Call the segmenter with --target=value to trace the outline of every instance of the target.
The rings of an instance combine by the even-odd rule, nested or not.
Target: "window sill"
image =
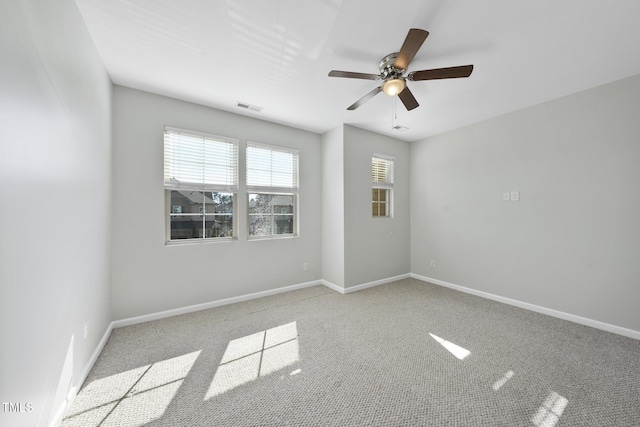
[[[264,236],[258,236],[248,237],[247,240],[250,241],[254,241],[275,240],[285,240],[298,238],[299,236],[295,234],[290,234],[286,235]]]
[[[219,238],[197,239],[181,239],[177,240],[165,241],[165,246],[169,247],[170,246],[177,246],[200,245],[206,244],[227,243],[232,242],[238,239],[234,237],[229,237],[227,238]]]

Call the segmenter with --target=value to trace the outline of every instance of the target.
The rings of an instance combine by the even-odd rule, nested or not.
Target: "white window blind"
[[[238,182],[238,140],[197,133],[170,127],[165,127],[164,138],[164,184],[166,188],[175,189],[186,188],[213,191],[237,192]]]
[[[298,189],[298,160],[299,154],[297,150],[271,146],[248,142],[247,145],[246,154],[247,191],[279,193],[277,192],[297,193]]]
[[[372,186],[376,188],[393,188],[394,178],[394,159],[387,156],[376,154],[374,154],[372,158]]]

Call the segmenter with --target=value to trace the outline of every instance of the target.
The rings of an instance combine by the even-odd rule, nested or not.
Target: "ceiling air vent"
[[[244,102],[239,101],[235,103],[237,107],[253,111],[260,112],[262,109],[262,107],[257,106],[249,104]]]
[[[409,128],[398,124],[398,125],[393,126],[393,129],[399,131],[405,131],[409,129]]]

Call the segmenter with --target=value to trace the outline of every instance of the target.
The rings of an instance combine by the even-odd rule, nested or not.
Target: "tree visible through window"
[[[378,154],[374,154],[372,158],[372,168],[371,172],[372,186],[372,217],[391,217],[393,209],[393,195],[394,173],[394,158],[387,156]]]
[[[230,238],[238,235],[238,223],[233,218],[247,218],[246,228],[240,226],[240,232],[251,238],[292,237],[297,235],[298,157],[298,150],[242,141],[184,130],[165,126],[164,141],[164,176],[166,227],[166,241],[213,239]],[[243,191],[242,198],[247,201],[247,208],[238,216],[237,198],[241,187]],[[239,156],[245,156],[242,161],[246,166],[246,175],[239,180],[238,173]]]
[[[296,202],[298,190],[298,151],[279,147],[275,147],[248,142],[246,151],[248,204],[249,218],[249,237],[263,237],[289,235],[297,235],[296,212]]]
[[[267,236],[289,234],[294,234],[294,196],[290,194],[286,195],[282,194],[249,194],[249,236]]]

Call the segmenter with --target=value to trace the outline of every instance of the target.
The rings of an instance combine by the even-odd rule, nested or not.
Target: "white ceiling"
[[[417,140],[595,86],[640,73],[640,0],[405,0],[401,2],[365,0],[76,0],[104,63],[114,83],[320,133],[345,123],[408,141]],[[421,106],[408,113],[398,98],[381,93],[353,112],[345,109],[380,83],[375,81],[327,77],[331,69],[377,74],[380,58],[399,49],[410,27],[427,29],[431,33],[409,67],[409,71],[459,65],[474,64],[473,74],[465,79],[408,82],[411,90]],[[264,108],[259,112],[244,110],[234,105],[239,101]],[[391,130],[397,124],[410,128],[404,131]]]

